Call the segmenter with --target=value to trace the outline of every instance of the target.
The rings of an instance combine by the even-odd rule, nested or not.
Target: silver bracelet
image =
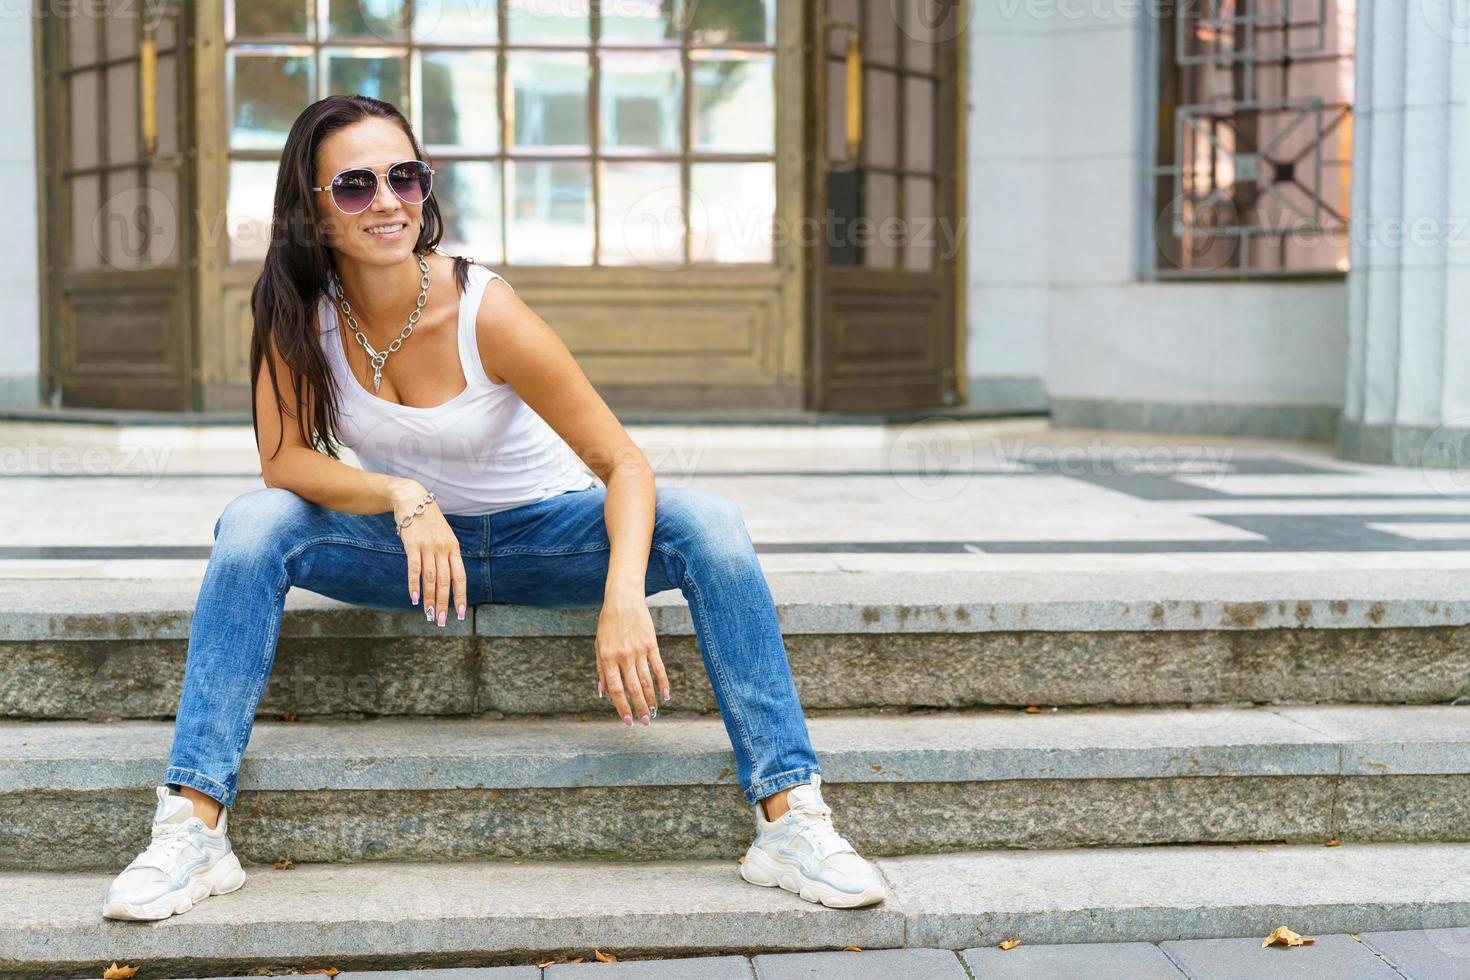
[[[435,495],[431,491],[426,493],[425,497],[415,507],[413,511],[397,524],[397,532],[401,539],[402,532],[413,520],[417,516],[422,513],[429,503],[435,501]]]

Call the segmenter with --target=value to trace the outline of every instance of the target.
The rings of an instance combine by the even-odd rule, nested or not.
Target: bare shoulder
[[[551,330],[519,297],[506,281],[496,274],[487,281],[477,310],[476,323],[477,344],[483,367],[492,383],[503,384],[507,380],[495,369],[502,355],[517,345],[546,339],[541,333],[543,326],[548,334]]]

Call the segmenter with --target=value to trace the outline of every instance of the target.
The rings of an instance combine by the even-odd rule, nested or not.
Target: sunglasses
[[[377,196],[379,175],[367,167],[347,169],[335,175],[327,187],[311,187],[313,191],[331,190],[333,200],[338,209],[349,215],[361,213],[371,205]],[[432,185],[432,176],[436,171],[421,160],[408,160],[390,165],[386,174],[390,190],[405,203],[415,205],[421,204],[428,198]]]

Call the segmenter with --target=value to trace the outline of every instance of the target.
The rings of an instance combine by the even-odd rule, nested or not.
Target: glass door
[[[45,308],[50,393],[64,406],[168,410],[192,408],[188,195],[190,186],[184,122],[187,117],[186,3],[80,5],[41,18],[47,199],[54,207],[45,234]]]
[[[955,275],[958,267],[959,92],[959,52],[966,5],[928,0],[814,0],[814,135],[808,153],[813,181],[810,192],[822,234],[814,249],[811,280],[813,408],[835,411],[936,407],[954,403],[957,338]]]

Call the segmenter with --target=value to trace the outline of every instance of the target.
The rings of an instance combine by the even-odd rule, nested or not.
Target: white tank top
[[[528,504],[565,491],[596,486],[599,482],[560,436],[521,398],[509,383],[492,384],[480,361],[475,324],[483,291],[491,278],[505,278],[481,265],[471,264],[458,312],[458,354],[468,387],[450,400],[434,407],[402,406],[374,394],[350,372],[339,334],[334,282],[319,302],[320,340],[340,393],[338,441],[352,449],[365,470],[413,478],[433,492],[444,514],[484,514]],[[347,343],[357,343],[356,336],[342,330]]]

